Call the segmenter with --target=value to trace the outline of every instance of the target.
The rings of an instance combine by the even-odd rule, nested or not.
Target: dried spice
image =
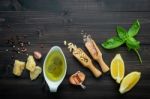
[[[26,53],[27,55],[26,51],[27,53],[27,46],[29,46],[31,44],[28,40],[27,42],[25,38],[27,37],[25,36],[14,36],[16,37],[11,37],[11,38],[7,40],[7,44],[11,46],[12,46],[12,47],[11,51],[14,52],[16,52],[18,54],[22,53]],[[6,51],[9,51],[7,48]]]
[[[85,46],[94,60],[98,62],[103,72],[108,72],[109,71],[109,67],[107,65],[104,61],[102,55],[102,53],[95,42],[91,37],[91,35],[88,35],[84,34],[83,36],[83,40],[85,44]]]
[[[93,65],[92,61],[88,55],[80,48],[76,48],[78,47],[76,45],[72,43],[68,43],[68,48],[70,52],[72,52],[73,55],[82,65],[90,70],[91,70],[91,71],[96,78],[100,77],[102,73]]]

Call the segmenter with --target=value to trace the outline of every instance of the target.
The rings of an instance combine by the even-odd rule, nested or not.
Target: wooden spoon
[[[76,59],[85,67],[91,70],[94,75],[96,78],[101,76],[102,73],[94,66],[90,58],[89,59],[89,55],[88,57],[85,52],[80,48],[75,49],[77,50],[73,50],[73,54]]]
[[[101,67],[103,72],[105,72],[109,71],[109,68],[104,61],[102,57],[102,53],[101,52],[97,46],[94,40],[90,39],[89,41],[88,39],[85,43],[85,45],[89,52],[93,58],[93,59],[97,61]]]

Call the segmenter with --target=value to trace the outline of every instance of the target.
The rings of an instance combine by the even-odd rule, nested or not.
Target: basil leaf
[[[117,26],[117,31],[118,35],[122,40],[126,40],[127,36],[127,32],[123,27],[119,26]]]
[[[129,37],[126,42],[126,44],[129,50],[131,50],[131,49],[135,51],[138,57],[140,62],[142,63],[142,59],[138,51],[138,50],[140,47],[140,42],[136,40],[132,37]]]
[[[109,39],[101,44],[103,48],[104,47],[106,49],[111,49],[116,48],[120,46],[125,43],[129,50],[131,50],[131,49],[137,53],[135,54],[137,54],[140,61],[142,64],[142,60],[140,55],[138,51],[138,50],[140,47],[140,42],[138,41],[134,38],[132,37],[135,36],[137,34],[140,28],[140,24],[138,20],[136,20],[132,25],[128,31],[128,32],[122,27],[118,26],[116,30],[118,34],[119,35],[114,37],[110,39]]]
[[[107,40],[103,43],[102,42],[102,47],[106,48],[107,49],[111,49],[116,48],[122,45],[124,42],[122,39],[117,36],[116,36],[112,38]]]
[[[129,50],[132,49],[139,49],[140,47],[140,42],[133,38],[134,37],[130,37],[126,40],[126,44]]]
[[[131,37],[135,36],[138,32],[140,28],[140,24],[138,20],[136,20],[129,29],[128,34],[130,37]]]

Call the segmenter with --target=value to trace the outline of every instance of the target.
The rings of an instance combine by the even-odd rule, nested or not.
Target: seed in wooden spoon
[[[85,84],[84,86],[83,83],[85,79],[85,74],[83,72],[77,71],[76,73],[70,76],[69,81],[71,84],[76,85],[80,85],[84,90],[86,88]]]
[[[109,68],[106,64],[103,59],[102,54],[100,50],[93,39],[92,39],[90,35],[84,35],[83,39],[84,37],[83,41],[84,39],[85,45],[85,46],[93,58],[93,59],[97,61],[101,67],[103,72],[105,72],[109,71]]]

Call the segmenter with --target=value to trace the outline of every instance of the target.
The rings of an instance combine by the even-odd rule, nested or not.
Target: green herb
[[[107,40],[106,42],[102,43],[102,46],[107,49],[111,49],[121,46],[124,42],[122,39],[117,36],[116,36],[112,38]]]
[[[126,33],[127,35],[127,31],[123,28],[121,26],[117,26],[117,30],[116,30],[118,34],[118,36],[124,41],[125,41],[127,37]]]
[[[140,28],[140,24],[138,20],[136,20],[129,29],[127,32],[123,27],[119,26],[117,26],[116,30],[118,35],[109,39],[102,43],[102,46],[107,49],[113,49],[118,47],[124,44],[125,43],[128,48],[128,50],[132,50],[135,51],[138,56],[139,59],[142,64],[142,60],[140,55],[138,51],[138,50],[140,47],[140,42],[135,39],[134,36],[137,35],[138,32]]]

